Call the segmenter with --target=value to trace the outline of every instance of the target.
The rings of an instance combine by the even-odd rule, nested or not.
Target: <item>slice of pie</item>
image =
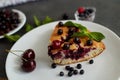
[[[104,43],[101,41],[97,41],[93,39],[89,38],[91,37],[85,36],[83,34],[82,38],[81,36],[73,36],[74,33],[78,33],[83,31],[79,29],[81,28],[72,25],[67,26],[65,25],[61,22],[59,22],[56,26],[52,33],[51,37],[50,38],[48,48],[48,54],[52,59],[54,63],[59,64],[63,64],[61,65],[68,64],[84,61],[88,60],[100,54],[104,51],[105,47]],[[89,32],[91,32],[88,29],[86,30]]]

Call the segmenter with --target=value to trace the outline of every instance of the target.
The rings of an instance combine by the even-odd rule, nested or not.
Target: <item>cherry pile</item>
[[[32,72],[36,67],[35,54],[34,50],[32,49],[28,49],[24,51],[21,52],[23,52],[22,56],[20,56],[15,53],[13,52],[15,51],[6,50],[6,51],[11,53],[21,58],[22,62],[22,63],[21,67],[23,71],[28,72]],[[17,52],[16,50],[15,52]]]
[[[21,68],[22,66],[23,71],[28,72],[29,72],[33,71],[36,67],[36,63],[34,59],[35,59],[35,53],[32,49],[28,49],[23,53],[22,58],[22,63]]]
[[[18,13],[13,11],[9,9],[3,9],[1,10],[0,11],[0,35],[3,35],[9,32],[17,27],[20,22],[19,15]]]

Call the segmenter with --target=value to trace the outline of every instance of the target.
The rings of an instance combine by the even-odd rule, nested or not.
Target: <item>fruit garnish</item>
[[[90,61],[89,59],[89,64],[93,64],[94,62],[94,60],[92,58]]]
[[[85,9],[84,7],[80,7],[78,10],[78,13],[82,13],[86,10]]]
[[[63,22],[59,22],[58,25],[60,27],[64,25]]]
[[[35,59],[35,53],[32,49],[29,49],[25,50],[22,56],[22,58],[24,58],[28,60],[32,60]]]
[[[62,70],[59,74],[60,76],[64,76],[64,72]]]
[[[34,70],[36,67],[36,63],[34,59],[35,59],[35,54],[33,50],[32,49],[28,49],[24,51],[20,50],[6,50],[6,52],[9,52],[15,55],[21,59],[22,61],[22,65],[21,66],[22,70],[26,72],[30,72]],[[15,53],[13,52],[22,52],[22,54],[23,52],[22,57],[18,55]]]
[[[72,26],[76,27],[80,29],[80,32],[76,32],[71,36],[74,37],[89,37],[87,38],[92,39],[98,42],[99,42],[106,37],[101,33],[99,32],[89,32],[86,27],[82,25],[77,23],[73,23],[72,21],[68,21],[63,25],[68,26]]]
[[[56,63],[52,63],[51,66],[52,68],[56,68],[57,66],[57,64]]]
[[[23,70],[23,71],[27,72],[31,72],[32,71],[36,68],[36,64],[35,60],[30,60],[26,61],[23,61],[23,63],[21,67]]]
[[[82,68],[79,73],[81,75],[85,74],[84,73],[84,70]]]

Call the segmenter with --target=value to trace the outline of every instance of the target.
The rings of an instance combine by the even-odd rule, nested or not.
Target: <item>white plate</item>
[[[12,11],[17,12],[19,14],[19,18],[21,22],[17,25],[19,26],[7,33],[7,35],[11,35],[20,30],[24,25],[26,21],[26,17],[24,13],[19,10],[15,9],[12,9]],[[0,39],[5,37],[2,35],[1,34]]]
[[[31,48],[36,52],[36,61],[37,65],[36,69],[32,72],[28,73],[22,71],[20,65],[20,58],[10,53],[8,55],[6,62],[6,72],[9,80],[118,80],[120,77],[120,38],[113,32],[107,28],[101,25],[95,23],[83,21],[73,21],[79,23],[80,23],[84,25],[89,29],[92,31],[98,31],[103,33],[106,37],[103,41],[105,43],[106,47],[105,51],[100,55],[93,59],[95,60],[94,64],[88,64],[88,62],[83,62],[81,63],[83,67],[81,67],[85,70],[85,74],[83,75],[77,75],[70,77],[67,76],[67,71],[63,70],[65,66],[59,66],[55,69],[53,69],[50,67],[52,62],[51,63],[51,59],[48,56],[47,51],[48,41],[51,34],[55,26],[58,22],[55,22],[44,25],[35,29],[34,29],[26,34],[15,43],[11,50],[25,50]],[[58,75],[60,71],[64,71],[65,73],[66,74],[62,77],[61,77]],[[23,53],[17,53],[16,54],[20,55]],[[74,66],[77,64],[73,64],[70,66]]]

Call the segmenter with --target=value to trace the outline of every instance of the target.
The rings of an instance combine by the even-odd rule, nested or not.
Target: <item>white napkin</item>
[[[0,0],[0,7],[6,7],[7,6],[19,4],[31,1],[36,1],[34,0]]]

